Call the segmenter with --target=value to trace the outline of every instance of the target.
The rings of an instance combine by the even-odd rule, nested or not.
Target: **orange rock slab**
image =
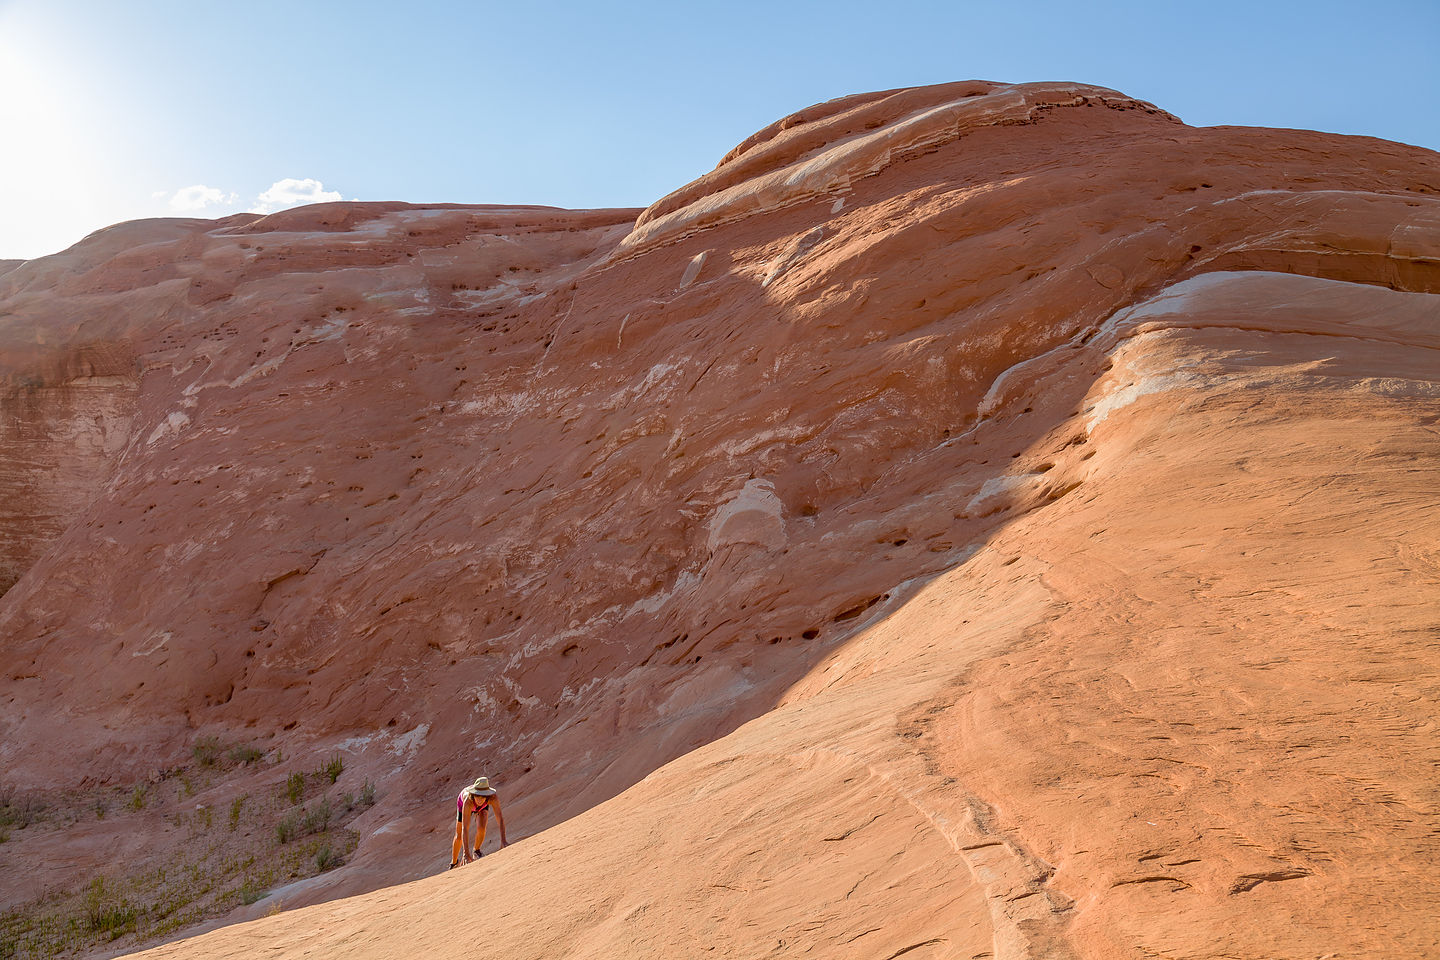
[[[183,757],[198,735],[254,738],[305,765],[336,750],[381,788],[351,863],[222,919],[286,911],[156,950],[167,956],[471,954],[478,942],[496,956],[826,955],[879,957],[1416,956],[1438,949],[1432,693],[1440,687],[1434,504],[1440,399],[1440,160],[1414,147],[1304,132],[1188,127],[1150,104],[1082,85],[966,83],[845,98],[791,116],[740,145],[716,170],[643,212],[329,204],[259,218],[131,223],[0,275],[8,513],[0,522],[9,589],[0,602],[2,759],[21,784],[124,783]],[[443,877],[453,792],[481,768],[500,783],[516,844]],[[85,862],[83,826],[45,849]]]

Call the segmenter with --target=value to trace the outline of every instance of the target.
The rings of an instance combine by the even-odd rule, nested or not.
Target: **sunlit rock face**
[[[337,751],[380,786],[352,862],[291,892],[290,907],[433,873],[448,860],[447,803],[479,771],[499,782],[519,844],[457,873],[325,909],[338,951],[357,908],[373,919],[374,956],[465,953],[482,937],[498,956],[676,956],[703,941],[730,955],[1045,957],[1424,955],[1439,939],[1433,785],[1440,434],[1440,157],[1402,144],[1293,131],[1189,127],[1156,107],[1095,86],[970,82],[849,97],[806,109],[752,136],[703,177],[642,211],[327,203],[263,217],[132,222],[96,234],[65,253],[0,270],[0,643],[0,762],[25,787],[131,783],[187,758],[197,736],[251,741],[307,764]],[[315,946],[315,915],[281,916],[184,946],[184,956],[298,955]],[[97,864],[82,827],[50,848]]]

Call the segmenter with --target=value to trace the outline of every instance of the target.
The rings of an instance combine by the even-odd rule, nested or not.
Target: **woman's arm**
[[[494,811],[497,822],[500,828],[501,840],[501,846],[503,847],[508,845],[503,817],[498,799],[498,795],[490,797],[490,805]]]

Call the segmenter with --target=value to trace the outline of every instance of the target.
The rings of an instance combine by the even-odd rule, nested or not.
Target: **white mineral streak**
[[[770,480],[752,479],[717,508],[710,525],[709,548],[712,553],[726,545],[740,543],[754,544],[769,549],[780,549],[787,540],[782,504]]]

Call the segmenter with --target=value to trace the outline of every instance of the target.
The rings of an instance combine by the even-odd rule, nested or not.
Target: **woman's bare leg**
[[[452,866],[460,862],[464,843],[463,834],[463,827],[461,822],[457,820],[455,827],[455,833],[452,848]]]

